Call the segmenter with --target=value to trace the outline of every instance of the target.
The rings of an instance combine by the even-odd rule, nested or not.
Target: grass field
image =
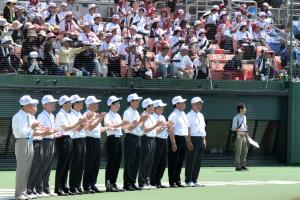
[[[217,167],[215,168],[205,168],[201,169],[200,182],[203,183],[206,187],[196,188],[157,189],[148,191],[142,191],[119,193],[104,193],[79,196],[59,197],[54,197],[50,199],[73,199],[86,199],[91,200],[95,199],[108,200],[155,200],[159,199],[186,200],[271,200],[300,200],[300,167],[251,167],[249,172],[236,172],[231,168],[224,168]],[[10,191],[12,197],[15,180],[15,172],[12,171],[8,172],[2,171],[0,174],[0,199],[7,199],[7,191]],[[98,182],[103,190],[104,178],[104,171],[102,168],[98,178]],[[54,185],[54,178],[55,172],[53,171],[51,175],[51,185]],[[122,171],[121,171],[118,179],[121,186],[122,176]],[[167,173],[165,173],[164,180],[166,186],[167,184]],[[184,177],[184,170],[182,173],[182,177]]]

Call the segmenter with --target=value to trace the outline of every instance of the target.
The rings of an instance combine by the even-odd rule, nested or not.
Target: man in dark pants
[[[172,103],[175,109],[168,118],[168,120],[173,122],[173,125],[169,132],[168,147],[169,154],[168,165],[168,169],[169,181],[170,187],[174,188],[179,187],[185,187],[181,183],[180,175],[184,160],[186,151],[186,143],[185,138],[188,134],[188,123],[186,115],[184,111],[185,107],[185,103],[186,99],[184,99],[180,96],[177,96],[172,99]]]
[[[123,121],[126,121],[128,124],[124,127],[125,131],[124,146],[124,184],[124,189],[129,191],[140,190],[135,184],[137,176],[138,171],[139,153],[139,141],[141,134],[141,129],[140,124],[146,120],[148,116],[141,117],[137,110],[139,106],[140,101],[143,97],[139,97],[135,92],[127,97],[127,101],[129,104],[129,108],[124,112],[123,117]]]
[[[87,110],[84,115],[88,119],[85,135],[86,133],[86,157],[84,173],[83,180],[83,188],[85,193],[99,193],[101,192],[96,185],[100,166],[100,156],[101,150],[100,141],[101,133],[107,129],[105,127],[101,127],[101,123],[104,118],[106,113],[100,113],[102,114],[97,113],[100,100],[99,100],[94,96],[88,96],[85,101],[86,106]]]
[[[56,196],[58,195],[50,191],[49,183],[49,179],[51,170],[51,165],[52,159],[54,152],[54,136],[57,131],[55,128],[54,116],[52,113],[55,109],[56,102],[59,100],[55,99],[54,99],[52,95],[45,95],[42,99],[42,103],[44,110],[38,115],[37,119],[39,123],[45,127],[52,129],[53,134],[44,137],[43,140],[43,158],[42,163],[41,165],[43,170],[41,175],[42,179],[42,191],[47,194],[51,196]]]
[[[107,153],[107,162],[105,174],[106,192],[123,192],[124,190],[118,187],[116,184],[117,179],[120,167],[122,156],[122,145],[121,141],[122,133],[122,127],[127,123],[121,120],[121,116],[117,113],[120,109],[120,100],[122,99],[115,96],[110,96],[107,101],[107,105],[108,105],[110,109],[104,119],[104,125],[111,128],[106,131],[107,137],[105,146]]]
[[[156,136],[155,141],[156,145],[155,150],[153,163],[152,167],[150,180],[150,184],[158,188],[163,188],[167,187],[161,184],[161,180],[163,176],[166,167],[167,153],[167,146],[168,130],[172,124],[171,123],[167,123],[165,118],[162,114],[164,110],[164,108],[167,104],[163,103],[162,100],[155,100],[153,106],[154,104],[154,111],[153,115],[154,117],[154,121],[156,122],[160,121],[165,123],[156,128]]]
[[[60,98],[58,102],[61,107],[61,109],[57,114],[55,119],[55,123],[56,127],[60,129],[60,135],[56,139],[56,143],[57,163],[55,181],[55,192],[60,196],[71,195],[75,195],[69,189],[67,185],[68,173],[69,171],[72,152],[72,141],[70,137],[70,132],[79,125],[83,124],[83,120],[81,119],[76,122],[71,122],[70,115],[69,113],[72,108],[71,99],[65,95]]]
[[[199,175],[201,164],[205,149],[206,145],[206,138],[205,140],[206,134],[205,128],[206,126],[205,121],[202,113],[200,113],[202,108],[203,100],[199,97],[195,97],[191,99],[192,110],[187,114],[189,134],[186,138],[188,152],[187,152],[185,174],[185,181],[188,187],[201,186],[197,181]]]
[[[71,192],[77,194],[83,194],[82,188],[81,187],[83,172],[84,169],[86,152],[85,137],[84,125],[80,125],[71,131],[71,132],[70,136],[72,140],[72,157],[70,169],[69,183],[70,189]],[[77,95],[73,95],[70,97],[73,108],[70,113],[70,118],[72,122],[78,121],[79,119],[83,117],[80,111],[83,109],[83,101],[86,98],[82,98]]]

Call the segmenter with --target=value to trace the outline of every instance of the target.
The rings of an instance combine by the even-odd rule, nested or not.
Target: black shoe
[[[84,194],[94,194],[95,192],[95,191],[89,188],[85,188],[87,189],[84,189]]]
[[[121,188],[120,188],[115,184],[113,184],[113,187],[119,191],[117,192],[125,192],[125,190]]]
[[[65,193],[62,191],[55,191],[55,193],[59,196],[68,196],[70,194]]]
[[[178,188],[178,186],[174,183],[172,184],[170,184],[170,188]]]
[[[91,189],[92,190],[96,193],[103,193],[103,192],[99,190],[96,186],[92,186]]]
[[[67,194],[71,195],[75,195],[77,193],[71,192],[73,191],[68,191]]]
[[[81,188],[77,188],[77,192],[81,194],[83,194],[84,193],[82,189]]]
[[[235,168],[235,171],[242,171],[242,168]]]
[[[183,185],[182,185],[179,181],[177,184],[176,182],[177,187],[187,187]]]
[[[157,185],[157,188],[168,188],[166,186],[162,185]]]
[[[131,186],[136,190],[141,190],[143,189],[139,188],[134,184]]]
[[[123,189],[125,189],[127,191],[135,191],[135,187],[134,189],[131,185],[127,186],[123,187]]]
[[[246,167],[241,167],[242,170],[246,171],[250,170]]]

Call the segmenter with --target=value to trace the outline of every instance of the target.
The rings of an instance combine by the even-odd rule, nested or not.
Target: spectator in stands
[[[177,53],[180,47],[184,42],[184,40],[185,39],[181,38],[181,29],[180,27],[176,27],[173,34],[170,38],[170,44],[172,52],[175,55]]]
[[[88,12],[85,16],[84,14],[83,20],[83,24],[84,23],[94,24],[94,16],[92,15],[96,14],[96,12],[97,6],[95,4],[91,4],[89,5],[88,6]]]
[[[17,9],[15,20],[16,20],[22,24],[24,26],[25,24],[28,20],[26,16],[25,15],[25,8],[21,6],[17,6],[19,7],[16,7],[16,11]]]
[[[252,37],[248,30],[248,26],[247,23],[242,23],[240,28],[238,32],[235,34],[235,38],[237,42],[238,40],[238,48],[241,48],[242,46],[244,53],[244,59],[246,59],[250,60],[253,58],[255,58],[255,45],[252,41]]]
[[[101,14],[97,13],[99,14],[94,14],[94,24],[92,26],[92,30],[97,36],[100,32],[104,32],[104,28],[105,28],[103,24],[102,23],[102,18]]]
[[[105,30],[112,30],[112,28],[117,27],[118,33],[119,34],[121,34],[120,23],[120,19],[119,15],[114,14],[112,17],[112,22],[108,23],[106,26]]]
[[[64,75],[64,69],[57,65],[56,62],[56,58],[54,53],[53,52],[53,46],[51,40],[47,40],[45,44],[44,51],[44,56],[43,65],[46,70],[47,70],[49,75]]]
[[[139,8],[137,15],[134,18],[132,24],[136,26],[137,26],[138,31],[143,31],[145,30],[145,26],[147,23],[145,15],[145,9],[143,8]]]
[[[194,23],[194,27],[195,33],[196,38],[199,39],[200,35],[200,30],[204,30],[205,28],[205,21],[196,20]]]
[[[142,57],[137,51],[136,44],[132,42],[130,43],[129,44],[129,52],[126,56],[126,63],[127,73],[127,77],[132,77],[130,76],[137,77],[141,74],[139,74],[142,67]]]
[[[93,47],[91,43],[86,41],[84,43],[83,41],[84,47],[84,52],[83,50],[81,54],[78,55],[81,55],[79,62],[79,66],[78,67],[76,66],[77,69],[81,69],[82,71],[86,70],[92,76],[96,75],[95,74],[95,67],[96,69],[95,61],[96,55]]]
[[[83,32],[80,33],[79,39],[84,42],[89,42],[90,44],[94,44],[99,42],[99,38],[91,31],[91,24],[87,22],[84,22],[83,27]]]
[[[214,5],[212,8],[210,13],[206,19],[206,24],[208,25],[210,24],[217,25],[217,24],[219,17],[219,7],[218,5]]]
[[[63,2],[60,4],[60,6],[58,16],[60,20],[61,21],[65,19],[65,14],[68,10],[68,6],[67,3]]]
[[[129,29],[130,34],[131,38],[134,38],[138,31],[137,27],[135,25],[131,25]]]
[[[76,4],[75,0],[67,0],[68,11],[71,11],[73,13],[74,17],[74,21],[78,24],[79,14],[80,12],[79,11],[81,6],[79,5],[81,4]]]
[[[197,32],[199,32],[198,39],[198,41],[200,53],[205,53],[208,49],[210,44],[206,36],[206,31],[203,29],[201,29]]]
[[[49,3],[48,11],[45,18],[45,22],[46,22],[53,26],[58,25],[59,25],[60,21],[59,17],[57,13],[57,7],[55,3],[51,2],[52,3]]]
[[[170,46],[167,44],[166,44],[162,47],[162,51],[155,56],[156,72],[156,77],[159,78],[174,77],[175,75],[174,64],[170,63],[170,59],[168,55],[169,49],[170,51]]]
[[[226,63],[224,67],[224,71],[233,71],[238,72],[242,71],[243,67],[242,66],[242,58],[243,54],[241,49],[238,49],[235,53],[234,57]]]
[[[25,65],[28,61],[28,57],[30,52],[38,50],[37,49],[37,35],[35,31],[34,30],[30,30],[27,35],[27,39],[22,43],[21,58],[22,58]]]
[[[23,37],[21,27],[23,26],[19,21],[15,20],[15,22],[14,20],[11,26],[12,30],[12,34],[11,36],[14,42],[15,43],[19,45],[23,44],[22,43]]]
[[[10,73],[15,73],[16,71],[13,67],[11,61],[11,50],[14,48],[11,45],[12,42],[10,38],[6,37],[5,37],[1,40],[0,57],[0,68],[1,70],[5,70],[5,69]]]
[[[26,68],[29,74],[34,74],[43,75],[45,74],[43,70],[41,69],[42,65],[41,65],[42,63],[38,61],[38,56],[39,56],[37,51],[33,51],[31,52],[30,52],[28,60],[28,65],[24,68]]]
[[[150,50],[154,52],[156,52],[156,46],[158,43],[161,37],[159,26],[159,20],[158,18],[154,18],[152,23],[149,37],[149,41],[148,45],[150,42],[150,40],[153,46],[149,47],[151,48]]]
[[[232,25],[231,30],[234,34],[235,33],[239,30],[242,23],[244,21],[242,16],[241,12],[236,12],[235,15]]]
[[[128,50],[128,45],[130,41],[131,38],[129,34],[128,36],[127,33],[123,38],[124,39],[123,41],[118,48],[118,53],[121,58],[125,58],[126,54],[127,56]]]
[[[73,13],[70,11],[69,11],[64,14],[65,16],[63,20],[61,20],[59,25],[61,33],[64,34],[69,32],[73,33],[71,32],[78,34],[82,31],[81,30],[73,19]]]
[[[220,14],[220,21],[217,30],[218,30],[217,37],[218,44],[220,45],[220,48],[227,50],[231,50],[233,49],[233,45],[231,29],[232,27],[231,22],[230,22],[228,17],[227,12],[223,11]]]
[[[253,42],[254,42],[258,45],[264,45],[266,41],[265,42],[266,36],[263,32],[262,32],[260,27],[258,23],[254,23],[253,25],[252,23],[252,34]]]
[[[188,79],[192,79],[194,74],[193,71],[193,64],[191,60],[188,55],[189,51],[189,47],[184,45],[180,47],[180,52],[179,52],[175,55],[173,59],[175,63],[174,64],[176,72],[176,76],[177,76],[180,78]]]
[[[265,12],[269,22],[270,22],[271,25],[273,22],[273,15],[271,11],[269,11],[269,7],[270,7],[268,3],[266,2],[265,1],[262,5],[261,10],[263,12]]]
[[[194,69],[195,69],[194,72],[195,75],[194,76],[195,79],[207,79],[209,75],[210,71],[209,73],[210,64],[207,58],[207,54],[203,52],[201,52],[199,56],[193,61]]]
[[[259,79],[264,81],[265,80],[269,78],[274,76],[274,59],[272,58],[274,53],[273,51],[268,52],[264,50],[262,50],[260,54],[255,61],[255,74]]]
[[[6,19],[8,23],[12,23],[14,21],[15,17],[15,12],[16,2],[18,1],[14,0],[7,0],[5,4],[4,10],[3,11],[3,15],[4,19]]]
[[[183,9],[179,9],[176,13],[176,15],[174,17],[174,27],[178,27],[178,26],[182,28],[180,25],[182,21],[183,19],[184,21],[184,18],[185,14]]]

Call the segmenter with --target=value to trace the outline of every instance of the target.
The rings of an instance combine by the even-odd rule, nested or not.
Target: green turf
[[[52,198],[55,199],[86,199],[117,200],[121,199],[140,200],[164,199],[181,200],[190,200],[194,199],[209,200],[258,200],[285,200],[300,199],[299,184],[295,185],[262,185],[240,186],[214,186],[201,188],[165,189],[147,191],[143,191],[119,193],[107,193],[91,195]],[[215,168],[203,168],[200,177],[200,181],[256,181],[281,180],[300,181],[300,167],[251,167],[249,172],[235,172],[233,168],[223,167],[217,167]],[[14,188],[15,176],[15,172],[0,172],[0,188]],[[104,171],[105,170],[101,169],[97,183],[104,184]],[[54,174],[54,170],[51,174],[51,185],[53,185],[55,172]],[[122,182],[122,170],[119,176],[119,182]],[[167,174],[165,172],[164,181],[167,182]],[[182,173],[182,179],[184,176],[184,170]]]

